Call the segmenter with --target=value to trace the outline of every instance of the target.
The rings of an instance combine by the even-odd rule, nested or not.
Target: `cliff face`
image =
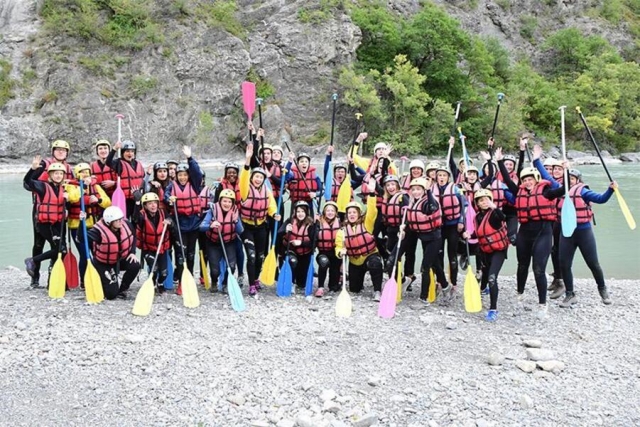
[[[305,13],[319,9],[318,2],[309,0],[237,0],[234,16],[243,31],[234,35],[225,26],[198,19],[191,0],[163,0],[151,2],[154,14],[159,20],[164,41],[138,50],[118,49],[96,41],[56,35],[43,29],[39,12],[45,0],[4,0],[0,5],[0,56],[12,66],[10,74],[15,81],[14,96],[0,111],[0,159],[16,159],[47,151],[48,144],[55,139],[66,139],[73,144],[72,160],[89,156],[91,143],[98,138],[117,139],[116,113],[125,114],[123,137],[135,140],[143,152],[175,153],[181,144],[194,145],[199,155],[226,156],[238,145],[245,132],[240,90],[240,83],[250,77],[260,79],[262,90],[270,94],[265,104],[263,116],[268,142],[293,141],[301,143],[323,140],[328,133],[332,93],[336,91],[337,69],[353,61],[360,39],[360,31],[340,7],[322,11],[322,18],[313,22]],[[583,15],[586,7],[577,1],[480,0],[475,2],[436,1],[460,20],[464,29],[473,33],[495,36],[517,57],[524,54],[540,61],[536,47],[548,32],[573,25],[604,36],[620,48],[629,41],[623,29],[605,27]],[[420,8],[418,0],[389,2],[389,7],[408,15]],[[178,4],[185,8],[191,4],[192,10],[180,12]]]

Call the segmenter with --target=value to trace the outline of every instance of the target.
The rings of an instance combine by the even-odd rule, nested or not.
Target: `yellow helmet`
[[[79,178],[80,173],[85,170],[90,170],[91,169],[89,164],[87,163],[78,163],[74,168],[74,176],[77,178]]]
[[[103,139],[96,141],[94,144],[94,150],[97,150],[98,147],[101,146],[105,145],[109,147],[109,149],[111,149],[111,145],[110,142],[104,139]]]
[[[51,149],[53,150],[57,148],[62,148],[67,150],[68,151],[70,150],[70,146],[68,142],[63,140],[55,140],[51,145]]]
[[[61,171],[65,173],[67,172],[67,171],[66,167],[63,164],[55,162],[53,163],[52,163],[48,166],[47,171],[48,173],[56,171]]]
[[[419,178],[413,179],[410,183],[410,187],[416,186],[420,186],[424,188],[426,190],[428,187],[428,183],[426,179],[421,177]]]
[[[336,202],[330,201],[326,201],[323,207],[323,212],[329,206],[333,206],[337,212],[338,210],[338,206]]]
[[[540,181],[540,174],[538,170],[534,167],[526,167],[525,169],[524,167],[520,174],[520,179],[523,179],[528,176],[533,176],[536,181]]]
[[[476,191],[474,195],[474,199],[476,200],[483,197],[487,197],[491,200],[493,201],[493,194],[491,190],[485,189],[480,189]]]
[[[352,201],[347,204],[345,208],[345,212],[348,211],[349,208],[354,208],[358,209],[361,214],[362,212],[362,207],[358,202],[354,201]]]
[[[147,192],[149,193],[146,193],[142,196],[141,201],[144,204],[148,202],[153,202],[151,201],[159,202],[159,198],[157,194],[152,192]]]
[[[235,202],[236,200],[236,195],[234,191],[230,189],[225,189],[223,190],[222,190],[219,196],[219,199],[224,198],[228,198]]]

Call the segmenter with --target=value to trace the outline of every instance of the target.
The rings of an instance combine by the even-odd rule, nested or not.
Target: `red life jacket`
[[[505,188],[503,182],[495,178],[490,185],[490,190],[492,191],[493,199],[493,203],[495,204],[497,209],[501,209],[505,205],[510,205],[506,199],[505,192]]]
[[[45,185],[45,192],[44,197],[40,197],[36,192],[37,214],[37,223],[43,223],[53,224],[58,223],[64,220],[65,203],[64,194],[64,190],[61,186],[57,186],[59,192],[56,194],[53,188],[53,184],[46,182]]]
[[[267,189],[265,185],[261,185],[260,189],[256,189],[251,183],[249,186],[249,191],[247,199],[241,202],[240,207],[240,216],[242,220],[254,221],[257,223],[265,220],[268,212],[269,200]]]
[[[224,244],[229,243],[236,239],[236,226],[239,217],[238,210],[234,204],[229,211],[224,212],[219,202],[213,205],[212,221],[218,221],[221,225],[220,232],[221,230],[222,237]],[[205,234],[209,240],[215,243],[219,243],[220,241],[218,229],[209,228]]]
[[[96,215],[98,211],[99,205],[91,205],[90,199],[91,195],[95,195],[98,199],[100,195],[95,187],[97,180],[92,177],[92,184],[84,187],[84,194],[83,194],[85,209],[87,216]],[[69,203],[68,215],[68,219],[80,219],[81,205],[80,201],[73,203]],[[72,180],[68,184],[79,186],[79,182],[76,180]]]
[[[509,240],[507,234],[507,229],[506,224],[503,220],[501,227],[497,230],[492,227],[489,220],[493,210],[490,210],[486,212],[481,221],[478,221],[478,217],[476,217],[476,234],[478,239],[478,243],[481,250],[486,253],[491,253],[504,250],[509,246]]]
[[[204,212],[209,209],[209,203],[211,195],[211,193],[209,187],[205,186],[201,189],[200,195],[199,193],[200,202],[201,212]]]
[[[339,183],[335,178],[332,180],[331,199],[332,201],[337,202],[338,196],[342,183]],[[354,199],[354,194],[353,189],[354,188],[350,187],[350,197],[349,201],[353,201]],[[343,183],[345,179],[349,179],[348,175],[347,177],[344,178]]]
[[[166,212],[168,212],[168,208],[164,200],[164,197],[165,189],[161,186],[157,188],[151,185],[150,192],[157,194],[159,199],[158,205],[160,209]],[[176,185],[174,180],[172,185]]]
[[[133,194],[132,187],[142,188],[145,175],[145,172],[141,163],[142,162],[136,161],[135,171],[129,162],[121,159],[120,163],[122,168],[120,176],[120,186],[124,193],[126,199],[133,199]]]
[[[269,179],[271,183],[272,191],[274,197],[276,201],[280,194],[280,185],[276,183],[276,179],[281,178],[282,176],[282,167],[276,162],[272,160],[270,168],[266,164],[262,164],[263,169],[268,170],[271,175]]]
[[[96,182],[99,186],[103,181],[108,180],[117,181],[117,176],[116,172],[107,165],[97,160],[91,163],[91,174],[96,177]],[[115,185],[109,189],[105,189],[106,194],[111,196],[115,190]]]
[[[165,231],[164,239],[161,243],[160,240],[164,227],[165,213],[159,209],[156,215],[158,216],[158,222],[157,226],[154,226],[147,212],[142,209],[141,213],[144,219],[136,225],[136,246],[142,250],[156,252],[160,243],[161,245],[160,254],[166,253],[170,246],[170,234]]]
[[[412,180],[417,178],[412,177],[411,172],[409,172],[409,174],[402,177],[401,189],[407,192],[410,190],[410,184]],[[424,174],[419,177],[425,177],[425,175]]]
[[[132,249],[134,237],[132,231],[126,221],[122,222],[119,239],[104,221],[100,220],[94,225],[94,229],[98,229],[101,235],[101,244],[93,243],[94,258],[98,261],[105,264],[111,265],[115,264],[130,254]]]
[[[38,177],[38,181],[49,182],[49,176],[47,170],[49,166],[53,163],[58,162],[52,157],[43,160],[45,164],[43,173]],[[66,171],[64,179],[66,180],[70,180],[74,179],[74,175],[70,165],[65,161],[61,164],[65,165]]]
[[[339,218],[335,217],[332,223],[329,223],[322,217],[319,223],[317,242],[317,247],[319,251],[333,251],[335,248],[335,241],[337,233],[340,228],[340,223]]]
[[[575,206],[577,223],[580,224],[591,222],[593,216],[593,212],[590,205],[582,198],[581,193],[583,188],[585,188],[585,183],[578,183],[569,189],[569,194]],[[562,208],[564,201],[564,197],[559,199],[558,208],[559,210],[558,215],[560,218],[560,212]]]
[[[397,227],[401,224],[402,218],[402,205],[403,199],[405,194],[404,191],[399,191],[389,198],[386,202],[382,204],[381,209],[383,217],[383,223],[388,226],[393,227]]]
[[[555,221],[557,217],[556,200],[549,200],[543,196],[543,189],[550,185],[550,181],[540,180],[530,193],[521,185],[517,194],[516,201],[517,216],[520,223],[526,223],[530,221]]]
[[[344,246],[347,251],[347,255],[351,257],[364,256],[377,252],[376,242],[374,236],[368,232],[364,224],[365,223],[358,223],[355,227],[350,224],[347,224],[344,229],[345,238],[344,239]]]
[[[172,195],[176,197],[175,205],[177,209],[178,214],[186,216],[197,215],[201,214],[201,204],[200,197],[194,190],[190,182],[187,182],[182,189],[176,180],[172,185]]]
[[[313,249],[310,245],[311,241],[311,236],[309,236],[309,224],[300,225],[297,220],[291,221],[292,229],[291,233],[286,233],[283,239],[283,243],[286,247],[290,241],[299,240],[303,243],[299,246],[290,246],[290,250],[293,250],[294,253],[298,255],[305,255],[311,253]],[[302,246],[306,244],[307,246]]]
[[[442,224],[442,218],[441,209],[436,209],[431,215],[427,215],[422,212],[423,206],[429,201],[426,194],[422,198],[416,201],[413,205],[409,207],[406,218],[409,229],[410,229],[418,233],[427,233],[438,229]]]
[[[454,191],[454,183],[448,183],[445,188],[442,194],[440,194],[440,186],[436,185],[433,195],[438,201],[440,205],[444,221],[451,221],[460,218],[461,212],[461,208],[460,201]]]
[[[299,201],[311,201],[311,197],[309,196],[309,192],[317,192],[318,190],[316,171],[315,167],[310,166],[306,173],[302,174],[296,167],[291,168],[294,177],[288,184],[288,186],[292,203]]]
[[[242,201],[239,185],[237,180],[235,184],[232,184],[224,178],[221,178],[220,183],[222,189],[228,189],[234,191],[236,195],[236,204],[239,208]]]
[[[519,184],[519,178],[515,169],[513,171],[509,173],[509,176],[512,182],[516,183],[514,184]],[[504,182],[503,176],[502,175],[500,171],[497,171],[496,175],[495,176],[496,179],[502,182]]]

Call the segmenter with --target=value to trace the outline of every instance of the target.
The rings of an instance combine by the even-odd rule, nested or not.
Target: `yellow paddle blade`
[[[615,188],[614,193],[615,193],[622,212],[629,227],[633,231],[636,227],[636,223],[628,207],[626,202],[622,196],[619,189]]]
[[[352,303],[351,298],[344,285],[337,299],[335,311],[337,317],[350,317],[352,313]]]
[[[397,303],[402,301],[402,282],[403,284],[402,275],[403,277],[402,268],[402,262],[400,261],[398,262],[397,271],[397,276],[396,280],[398,284],[397,289],[397,294],[396,301]]]
[[[362,157],[360,155],[354,154],[353,158],[356,166],[366,171],[368,170],[370,165],[370,161],[369,160]]]
[[[262,270],[259,278],[260,282],[266,286],[274,286],[275,280],[276,264],[277,264],[275,252],[275,246],[272,246],[262,266]]]
[[[87,268],[84,275],[85,291],[87,302],[92,303],[99,303],[104,300],[104,291],[103,291],[101,279],[99,274],[90,260],[87,264]]]
[[[154,285],[153,280],[152,274],[143,284],[139,290],[136,296],[132,311],[132,314],[139,316],[145,316],[149,315],[152,307],[155,293]]]
[[[482,303],[481,298],[480,287],[474,274],[472,271],[471,267],[468,267],[464,285],[464,296],[465,310],[470,313],[476,313],[482,311]]]
[[[349,177],[346,177],[340,186],[337,198],[338,212],[344,213],[346,209],[346,205],[350,202],[351,198],[352,189],[351,184]]]
[[[183,305],[188,308],[195,308],[199,307],[200,303],[197,287],[193,276],[186,266],[186,263],[183,263],[183,270],[181,278],[182,295],[183,299]]]
[[[431,303],[435,301],[436,299],[436,290],[437,284],[435,279],[435,275],[433,269],[430,269],[429,273],[430,275],[430,281],[431,285],[428,292],[428,296],[427,300]]]
[[[199,253],[200,257],[200,262],[201,274],[203,278],[204,282],[204,286],[206,290],[209,290],[211,287],[210,277],[209,276],[207,266],[204,257],[204,253],[201,249]]]
[[[59,252],[58,257],[52,269],[49,284],[48,294],[50,298],[55,299],[63,298],[65,294],[66,280],[66,274],[62,257],[62,253]]]

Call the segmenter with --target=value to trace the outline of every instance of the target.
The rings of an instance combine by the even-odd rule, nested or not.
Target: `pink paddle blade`
[[[475,231],[475,223],[476,213],[472,205],[468,204],[466,211],[466,230],[471,236]],[[477,238],[473,238],[468,241],[470,244],[474,244],[478,242]]]
[[[112,199],[112,205],[120,208],[126,217],[127,214],[126,207],[126,202],[125,195],[120,185],[120,177],[117,181],[117,186],[113,194]]]
[[[242,92],[243,104],[244,110],[247,115],[249,120],[251,120],[255,110],[256,90],[255,83],[246,81],[242,83]]]
[[[395,314],[396,303],[397,295],[397,283],[395,278],[390,278],[386,283],[383,290],[379,305],[378,312],[378,316],[382,318],[389,319],[393,318]]]

